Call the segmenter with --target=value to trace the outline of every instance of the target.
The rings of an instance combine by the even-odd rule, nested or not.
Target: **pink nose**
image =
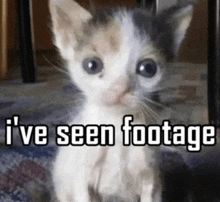
[[[121,77],[115,81],[106,91],[103,95],[104,100],[107,104],[112,105],[125,104],[127,100],[128,94],[131,88],[131,87],[127,79]]]

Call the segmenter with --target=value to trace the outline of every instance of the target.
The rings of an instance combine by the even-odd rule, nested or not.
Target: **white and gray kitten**
[[[66,61],[69,74],[74,83],[79,87],[85,96],[86,101],[79,114],[68,124],[94,124],[98,125],[105,124],[113,124],[115,128],[115,146],[82,146],[78,147],[72,146],[66,146],[60,147],[54,164],[53,179],[56,195],[60,202],[120,201],[129,202],[127,201],[161,202],[161,189],[162,185],[158,165],[159,148],[147,146],[141,147],[131,146],[127,147],[123,146],[121,127],[124,115],[131,114],[134,118],[133,124],[141,124],[148,125],[157,123],[154,112],[151,107],[153,102],[152,96],[163,85],[167,62],[172,60],[176,56],[192,17],[193,6],[189,4],[185,6],[172,8],[155,16],[150,11],[142,9],[135,9],[131,10],[119,9],[99,12],[92,14],[72,0],[50,0],[50,7],[55,43],[59,50],[61,55]]]

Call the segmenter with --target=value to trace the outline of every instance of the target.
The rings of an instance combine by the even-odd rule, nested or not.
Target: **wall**
[[[198,4],[196,5],[194,15],[191,26],[188,32],[179,57],[179,61],[195,62],[200,63],[206,63],[207,53],[207,35],[208,37],[207,28],[207,22],[208,24],[207,15],[208,17],[207,8],[207,0],[198,0]],[[35,45],[37,52],[40,56],[38,59],[39,64],[45,63],[45,59],[41,57],[41,55],[48,57],[54,56],[54,52],[55,48],[51,41],[50,19],[47,0],[33,0],[33,19],[34,25]],[[8,12],[9,23],[8,44],[8,48],[10,53],[15,53],[18,48],[18,43],[19,39],[18,35],[17,16],[15,0],[9,0],[8,2],[10,8]],[[134,7],[136,4],[136,0],[111,0],[107,1],[101,0],[93,0],[95,5],[104,6],[109,6],[122,5],[128,7]],[[88,0],[80,1],[79,0],[80,4],[88,6]],[[11,58],[15,58],[14,54],[9,54],[14,56]],[[13,61],[10,58],[9,62]],[[14,65],[15,63],[11,63]],[[172,0],[170,1],[176,1]]]
[[[186,38],[181,51],[180,50],[180,55],[179,60],[181,61],[185,61],[202,63],[206,63],[207,61],[207,50],[208,30],[208,4],[207,6],[208,1],[206,0],[197,0],[197,4],[195,5],[195,9],[191,25],[186,36]]]

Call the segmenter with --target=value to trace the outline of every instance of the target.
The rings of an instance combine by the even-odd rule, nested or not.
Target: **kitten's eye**
[[[146,59],[144,60],[139,62],[137,66],[136,73],[141,75],[147,78],[151,78],[152,77],[156,74],[157,70],[157,66],[156,62],[155,62],[151,59]]]
[[[82,64],[85,71],[89,74],[96,74],[102,71],[103,67],[103,62],[98,57],[95,57],[91,58],[87,58],[83,60],[83,64]]]

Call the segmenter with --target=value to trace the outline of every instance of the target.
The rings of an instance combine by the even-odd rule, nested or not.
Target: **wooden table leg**
[[[8,56],[7,49],[7,25],[8,5],[8,1],[6,0],[1,0],[1,4],[0,7],[1,11],[0,24],[0,78],[5,77],[7,72],[7,54]]]

